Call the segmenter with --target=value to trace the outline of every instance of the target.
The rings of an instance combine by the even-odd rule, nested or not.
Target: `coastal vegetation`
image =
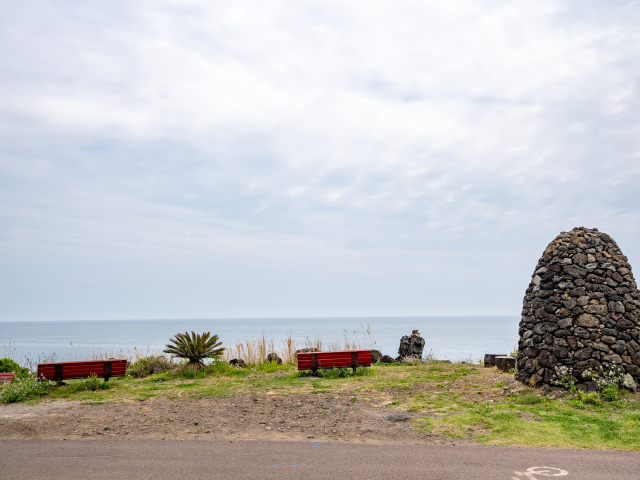
[[[19,376],[29,375],[29,369],[25,367],[21,367],[18,363],[13,360],[9,358],[2,358],[0,361],[0,373],[9,373],[11,372]]]
[[[71,380],[61,387],[52,382],[38,382],[31,377],[1,388],[0,398],[2,402],[50,400],[74,400],[89,405],[122,404],[169,401],[177,404],[205,399],[220,400],[270,399],[323,398],[344,398],[372,411],[395,412],[409,415],[413,430],[424,438],[443,438],[458,442],[475,442],[487,445],[520,445],[545,447],[640,450],[640,438],[636,435],[640,425],[640,395],[614,388],[616,395],[575,391],[556,395],[542,396],[539,391],[514,382],[513,375],[467,362],[448,363],[435,360],[405,364],[378,364],[368,368],[359,368],[354,376],[349,368],[321,371],[313,378],[310,372],[299,372],[292,362],[252,362],[245,368],[237,368],[220,359],[209,362],[204,369],[195,370],[165,357],[166,369],[137,376],[130,374],[123,378]],[[131,365],[130,370],[135,369],[138,362]]]
[[[185,368],[193,370],[200,370],[206,367],[203,359],[218,359],[222,356],[224,349],[221,344],[217,335],[212,336],[210,332],[198,334],[192,331],[190,336],[188,332],[176,334],[162,352],[177,358],[181,358],[186,360]]]

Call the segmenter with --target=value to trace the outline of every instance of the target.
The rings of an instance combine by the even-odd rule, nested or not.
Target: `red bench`
[[[106,381],[111,377],[126,376],[127,359],[109,359],[107,360],[73,361],[66,362],[44,363],[38,364],[38,378],[53,380],[60,382],[67,379],[76,379],[89,377],[93,375],[104,378]]]
[[[355,369],[359,366],[371,366],[371,350],[355,350],[353,351],[339,351],[317,352],[298,353],[298,370],[312,370],[315,372],[319,369],[349,367]]]
[[[15,375],[15,374],[11,372],[7,373],[2,372],[4,373],[0,373],[0,384],[8,383],[12,383],[14,379]]]

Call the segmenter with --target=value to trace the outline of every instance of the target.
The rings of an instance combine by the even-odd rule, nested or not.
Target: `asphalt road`
[[[0,439],[0,479],[155,479],[316,479],[335,478],[346,479],[392,479],[539,480],[551,477],[586,480],[640,479],[640,453],[500,447],[419,445],[380,445],[341,443],[205,440],[22,440]]]

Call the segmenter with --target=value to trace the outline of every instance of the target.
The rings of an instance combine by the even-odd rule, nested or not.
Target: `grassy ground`
[[[142,379],[113,379],[91,391],[88,380],[71,381],[65,386],[53,388],[43,399],[81,400],[90,403],[130,402],[160,398],[179,399],[279,395],[307,395],[317,393],[338,393],[352,395],[352,401],[365,402],[376,408],[411,412],[414,419],[413,429],[489,445],[509,445],[630,450],[640,450],[640,395],[622,392],[618,401],[606,401],[596,394],[549,399],[512,381],[513,375],[471,364],[454,364],[432,362],[425,365],[382,365],[360,370],[357,375],[341,376],[345,372],[327,371],[323,378],[309,379],[289,365],[264,364],[241,370],[222,365],[207,372],[180,374],[161,373]]]

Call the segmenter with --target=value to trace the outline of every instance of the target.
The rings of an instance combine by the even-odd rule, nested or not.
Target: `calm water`
[[[234,345],[236,341],[257,338],[263,334],[279,342],[290,334],[295,341],[319,336],[324,341],[343,341],[345,331],[360,331],[360,338],[369,338],[361,333],[369,327],[375,348],[386,354],[396,357],[401,335],[410,335],[413,329],[418,329],[426,342],[425,351],[433,350],[438,358],[451,360],[468,358],[477,359],[485,353],[510,353],[517,343],[519,316],[500,317],[442,317],[308,318],[161,320],[68,321],[42,322],[0,322],[0,356],[11,356],[20,362],[27,354],[36,359],[55,354],[58,360],[82,358],[94,351],[110,351],[138,349],[156,351],[161,350],[175,333],[193,330],[197,333],[209,331],[218,335],[225,345]]]

